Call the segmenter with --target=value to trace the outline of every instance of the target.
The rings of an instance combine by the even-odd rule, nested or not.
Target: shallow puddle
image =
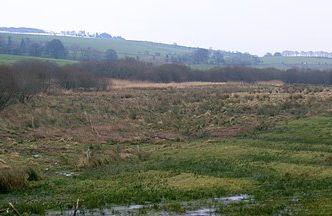
[[[215,209],[211,208],[204,208],[206,209],[201,209],[194,211],[187,211],[185,215],[188,216],[206,216],[219,215],[215,213],[216,211]]]
[[[107,216],[114,215],[160,215],[164,216],[173,215],[196,216],[204,216],[221,215],[217,213],[215,208],[209,208],[205,207],[199,208],[195,210],[188,210],[184,213],[180,214],[178,213],[170,212],[159,210],[155,210],[152,208],[156,205],[129,205],[127,206],[115,206],[111,208],[97,209],[81,209],[77,211],[76,216],[92,216],[103,215]],[[241,195],[226,197],[214,198],[208,200],[215,204],[225,204],[238,203],[246,201],[250,201],[249,195]],[[48,211],[46,215],[49,216],[70,216],[74,215],[74,210],[69,210],[67,211]],[[157,205],[158,207],[162,207],[162,205]],[[187,205],[183,204],[184,208]]]
[[[248,200],[249,202],[249,195],[244,194],[244,195],[233,196],[227,197],[218,198],[214,198],[213,201],[225,203],[224,204],[236,203]]]

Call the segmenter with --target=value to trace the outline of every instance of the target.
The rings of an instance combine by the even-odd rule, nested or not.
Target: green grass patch
[[[76,61],[59,59],[44,58],[27,56],[11,55],[4,54],[0,54],[0,64],[12,64],[19,61],[26,60],[33,60],[48,61],[59,64],[60,65],[64,65],[76,63]]]

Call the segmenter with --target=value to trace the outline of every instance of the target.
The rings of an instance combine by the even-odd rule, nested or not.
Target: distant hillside
[[[269,57],[264,57],[260,58],[262,62],[256,67],[264,68],[271,67],[280,69],[299,68],[319,69],[322,70],[331,70],[332,68],[332,59],[330,58],[308,57],[299,57],[301,56],[296,57],[276,56],[273,56]]]
[[[157,43],[141,41],[136,41],[117,39],[84,38],[78,37],[55,36],[45,35],[30,35],[20,34],[0,33],[0,40],[6,40],[10,36],[12,43],[19,44],[23,38],[24,39],[28,38],[32,41],[40,42],[41,43],[45,43],[53,39],[57,39],[61,40],[65,47],[71,52],[82,49],[87,48],[92,48],[100,52],[104,52],[108,49],[112,49],[116,51],[120,58],[126,56],[131,57],[138,58],[142,60],[153,60],[158,61],[174,55],[181,55],[190,53],[196,49],[182,46]]]
[[[293,57],[279,56],[259,57],[246,53],[211,50],[182,46],[174,44],[166,44],[143,41],[125,40],[119,37],[112,37],[111,35],[101,34],[103,37],[83,37],[87,34],[83,31],[78,33],[80,36],[69,36],[49,35],[49,33],[43,34],[46,31],[30,28],[0,28],[3,30],[8,30],[12,29],[15,33],[0,32],[0,53],[4,54],[27,55],[19,53],[23,40],[25,44],[44,46],[50,41],[54,39],[59,39],[63,44],[67,52],[66,60],[85,60],[80,57],[86,54],[96,59],[103,58],[107,50],[111,49],[115,51],[119,58],[130,57],[143,61],[150,62],[157,64],[174,63],[186,64],[196,68],[204,68],[221,67],[234,65],[241,66],[247,66],[261,68],[265,68],[272,67],[280,69],[301,68],[322,69],[320,70],[332,69],[332,59],[328,58],[312,57],[303,57],[297,56]],[[5,50],[10,46],[14,52],[9,52]],[[26,33],[17,33],[20,30]],[[28,35],[27,32],[35,32]],[[49,56],[41,55],[44,58]],[[200,61],[203,57],[204,61]]]
[[[31,34],[34,33],[38,34],[41,33],[45,33],[47,32],[41,29],[34,28],[18,27],[19,28],[13,27],[0,27],[0,31],[4,32],[19,33],[27,33]]]
[[[20,45],[24,45],[31,44],[28,46],[36,45],[40,48],[52,40],[57,39],[61,41],[67,51],[66,59],[75,60],[87,60],[88,57],[91,60],[101,59],[105,56],[105,52],[110,49],[114,50],[120,58],[131,57],[143,61],[150,62],[156,64],[174,63],[192,65],[208,64],[212,66],[231,65],[255,65],[259,63],[259,58],[247,53],[233,52],[229,52],[217,50],[188,47],[175,44],[167,44],[143,41],[124,40],[123,38],[119,37],[106,38],[66,36],[38,34],[22,34],[0,33],[0,52],[4,54],[14,54],[27,55],[23,52],[20,51],[26,49]],[[43,57],[47,57],[47,55],[42,55]],[[10,50],[7,49],[9,46]]]

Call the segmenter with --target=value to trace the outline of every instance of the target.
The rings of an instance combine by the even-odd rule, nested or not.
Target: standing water
[[[130,205],[128,206],[115,206],[111,208],[97,209],[81,209],[76,212],[76,216],[94,216],[103,215],[107,216],[116,215],[143,215],[141,214],[148,215],[160,215],[164,216],[173,215],[196,216],[206,216],[221,215],[217,213],[215,208],[208,208],[206,207],[195,210],[188,210],[184,213],[177,213],[160,210],[154,210],[152,205]],[[245,201],[249,201],[250,199],[249,195],[237,195],[239,196],[234,196],[217,198],[213,198],[209,200],[211,202],[215,204],[223,204],[225,205],[235,203],[239,203]],[[48,211],[46,215],[49,216],[74,216],[74,210],[68,210],[66,211]],[[159,207],[163,207],[160,204]]]

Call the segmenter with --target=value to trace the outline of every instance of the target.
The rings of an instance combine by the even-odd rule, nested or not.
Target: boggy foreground
[[[238,202],[213,202],[214,213],[230,215],[265,215],[284,214],[307,215],[327,214],[332,212],[332,88],[320,86],[293,86],[277,83],[249,84],[239,83],[201,84],[159,86],[155,84],[133,84],[123,88],[114,83],[114,89],[108,92],[63,92],[56,95],[40,95],[23,104],[13,104],[0,113],[0,209],[9,209],[9,214],[15,214],[7,203],[12,202],[18,212],[30,214],[45,214],[51,210],[71,210],[79,198],[79,209],[107,209],[111,206],[132,204],[150,206],[138,211],[137,215],[165,211],[175,214],[184,214],[189,211],[211,206],[211,199],[246,194],[251,198]]]

